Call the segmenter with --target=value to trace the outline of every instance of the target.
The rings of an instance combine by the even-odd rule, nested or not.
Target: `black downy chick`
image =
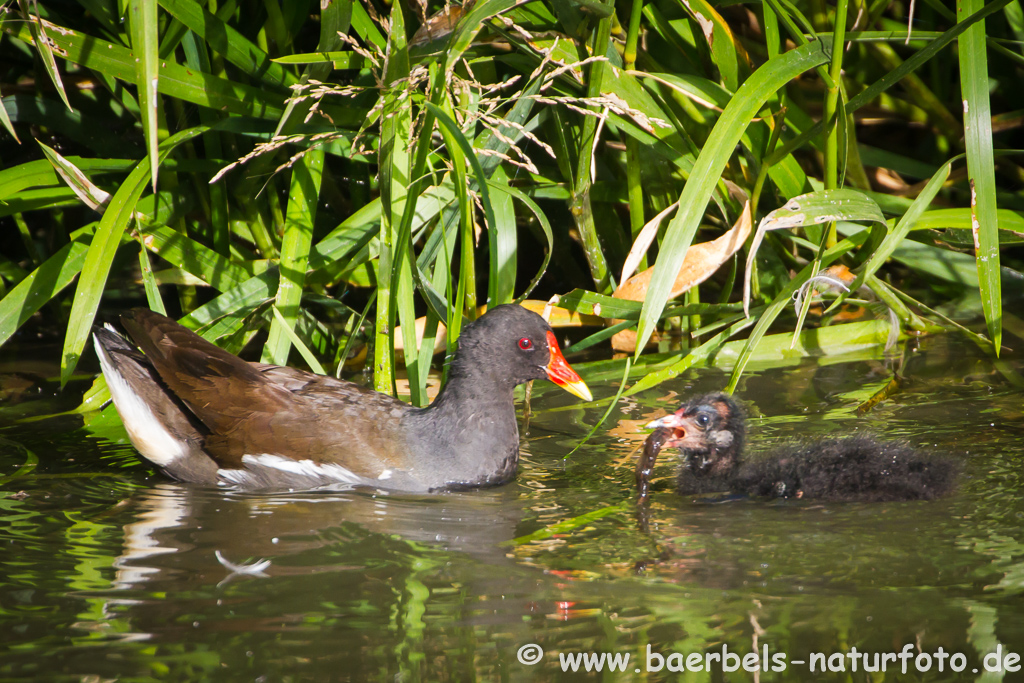
[[[765,456],[749,462],[743,460],[745,436],[745,415],[737,403],[726,394],[716,393],[692,399],[673,414],[650,423],[648,427],[657,429],[650,435],[636,472],[642,502],[646,499],[647,479],[660,447],[676,447],[682,452],[682,462],[678,480],[678,492],[686,494],[730,491],[753,496],[806,498],[837,501],[893,501],[934,499],[953,491],[960,469],[959,463],[947,457],[928,455],[901,443],[880,441],[864,436],[786,444]]]

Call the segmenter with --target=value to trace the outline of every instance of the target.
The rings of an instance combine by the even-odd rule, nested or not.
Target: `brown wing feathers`
[[[320,462],[344,455],[347,467],[364,475],[375,469],[363,461],[368,453],[389,465],[403,447],[389,431],[397,426],[384,418],[391,412],[409,409],[401,402],[356,385],[287,368],[249,363],[218,347],[163,316],[144,309],[136,309],[122,316],[123,324],[172,393],[178,397],[211,432],[204,437],[204,450],[224,467],[242,467],[242,455],[277,454]]]
[[[289,392],[269,382],[251,365],[168,319],[144,309],[136,309],[121,317],[123,324],[173,393],[184,402],[200,420],[215,432],[229,432],[239,420],[260,412],[274,412],[287,406]]]

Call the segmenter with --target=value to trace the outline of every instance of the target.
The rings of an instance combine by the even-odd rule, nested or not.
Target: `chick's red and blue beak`
[[[545,369],[547,375],[550,380],[570,393],[586,401],[592,401],[592,395],[589,389],[577,373],[573,370],[564,357],[553,332],[548,330],[547,337],[550,355],[550,359]]]
[[[669,435],[665,437],[663,447],[680,447],[686,445],[685,440],[688,434],[696,435],[698,431],[692,417],[683,417],[684,408],[676,412],[650,422],[644,426],[648,429],[663,429],[670,430]]]
[[[647,429],[655,429],[664,428],[675,429],[684,425],[685,421],[681,416],[676,413],[672,413],[663,417],[650,422],[644,426]]]

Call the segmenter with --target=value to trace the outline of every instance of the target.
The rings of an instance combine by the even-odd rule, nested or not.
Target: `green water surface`
[[[752,414],[749,439],[754,450],[792,439],[866,431],[963,458],[965,473],[956,495],[933,502],[851,504],[680,497],[671,490],[672,457],[662,458],[648,518],[636,514],[632,470],[642,425],[694,393],[721,389],[729,377],[723,369],[700,369],[620,403],[596,435],[568,459],[563,459],[602,415],[607,404],[581,404],[568,394],[537,383],[517,481],[486,491],[419,496],[356,492],[256,495],[174,484],[138,461],[113,411],[28,422],[23,417],[72,407],[76,402],[39,378],[45,372],[15,359],[4,364],[0,440],[0,680],[228,680],[232,681],[807,680],[1023,680],[1021,672],[987,672],[984,666],[1024,653],[1024,392],[968,342],[937,336],[905,350],[904,390],[863,417],[855,407],[891,378],[891,364],[876,354],[751,369],[736,392]],[[617,655],[623,672],[588,672],[578,653]],[[271,560],[261,576],[234,574],[217,560],[216,551],[232,563]],[[908,673],[892,658],[880,672],[863,672],[864,664],[908,648]],[[591,385],[598,400],[615,394],[616,383]],[[1021,356],[1008,355],[1003,368],[1022,370]],[[710,661],[724,650],[738,657]],[[513,541],[545,529],[530,542]],[[749,658],[767,652],[768,664]]]

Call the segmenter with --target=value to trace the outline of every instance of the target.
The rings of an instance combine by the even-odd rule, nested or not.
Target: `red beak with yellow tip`
[[[564,357],[557,342],[555,335],[551,330],[547,334],[550,356],[549,362],[545,368],[547,375],[550,380],[570,393],[588,402],[593,400],[590,390],[577,373],[573,370]]]

